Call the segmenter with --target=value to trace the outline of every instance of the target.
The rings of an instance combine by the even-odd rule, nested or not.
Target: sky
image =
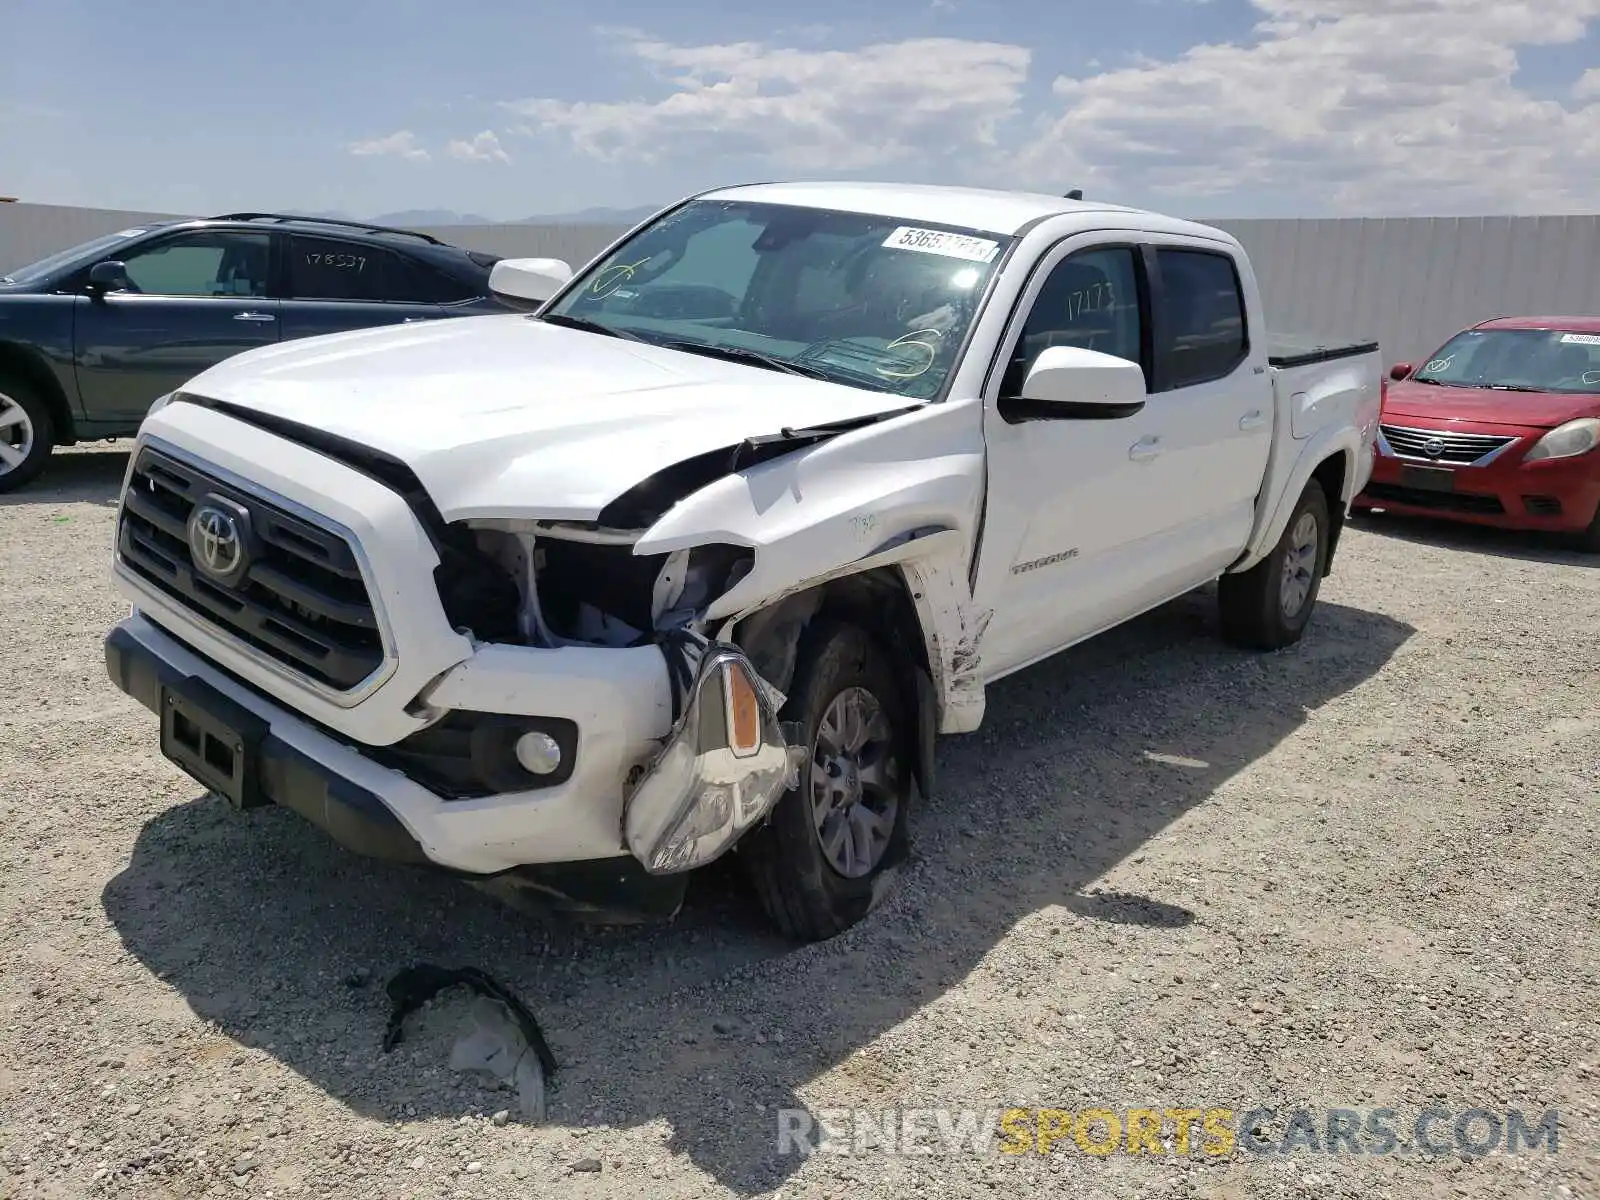
[[[182,213],[276,208],[361,214],[436,207],[507,220],[587,208],[660,204],[721,183],[804,178],[867,178],[1064,191],[1196,217],[1600,212],[1600,0],[814,0],[729,6],[719,0],[382,0],[280,0],[264,5],[190,0],[0,0],[0,193],[29,201]]]

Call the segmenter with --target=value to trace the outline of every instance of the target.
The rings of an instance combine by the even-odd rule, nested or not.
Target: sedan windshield
[[[990,278],[1010,239],[959,227],[914,225],[893,218],[795,206],[706,200],[690,202],[649,226],[580,277],[542,316],[555,322],[752,365],[926,400],[942,388]]]
[[[89,258],[120,244],[129,238],[144,233],[145,229],[130,229],[115,233],[101,236],[59,252],[26,266],[5,273],[0,280],[7,283],[24,284],[41,281],[58,269],[73,263],[82,258]]]
[[[1451,386],[1553,393],[1600,394],[1600,334],[1556,330],[1476,329],[1456,335],[1412,377],[1418,382]]]

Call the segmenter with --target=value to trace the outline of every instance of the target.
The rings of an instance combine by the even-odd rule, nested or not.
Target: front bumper
[[[1546,430],[1452,423],[1455,430],[1518,436],[1516,442],[1483,464],[1439,464],[1397,455],[1384,438],[1378,440],[1369,481],[1353,503],[1355,508],[1374,508],[1509,529],[1571,533],[1587,530],[1600,506],[1600,450],[1565,459],[1524,462],[1524,456]]]
[[[189,775],[243,807],[274,804],[293,810],[357,853],[395,861],[433,864],[463,875],[489,877],[535,865],[626,861],[625,875],[678,876],[719,856],[766,814],[793,780],[796,756],[775,721],[782,698],[763,684],[740,652],[720,646],[700,657],[681,713],[668,735],[596,762],[615,743],[580,729],[577,769],[561,785],[470,799],[449,799],[374,757],[387,751],[355,746],[306,721],[189,650],[143,615],[136,614],[115,627],[104,641],[108,677],[124,692],[161,717],[163,750]],[[741,757],[728,750],[726,672],[743,671],[758,711],[760,743]],[[470,660],[431,693],[488,700],[509,686],[506,663],[493,654],[474,674]],[[594,663],[589,654],[562,658],[558,652],[540,664]],[[544,687],[560,687],[547,673],[537,680]],[[631,651],[596,650],[623,660]],[[592,669],[583,682],[597,686]]]

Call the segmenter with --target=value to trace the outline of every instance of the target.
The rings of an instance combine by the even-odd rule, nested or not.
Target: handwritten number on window
[[[352,270],[358,273],[364,270],[367,260],[364,256],[346,253],[307,252],[306,263],[311,266],[322,266],[340,270]]]
[[[1070,321],[1075,320],[1084,314],[1108,310],[1115,306],[1115,301],[1113,285],[1107,282],[1068,294],[1066,298],[1067,304],[1066,318]]]

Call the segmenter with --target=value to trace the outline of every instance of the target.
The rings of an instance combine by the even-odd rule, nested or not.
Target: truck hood
[[[1383,402],[1384,419],[1409,418],[1437,422],[1462,421],[1532,428],[1552,428],[1573,419],[1594,414],[1600,406],[1596,396],[1557,393],[1500,391],[1490,389],[1441,386],[1406,381],[1388,383]]]
[[[839,385],[539,322],[520,314],[457,318],[297,340],[236,355],[192,379],[184,392],[335,435],[402,461],[414,472],[446,520],[497,517],[594,520],[606,504],[661,469],[759,435],[889,413],[908,407],[906,397]]]

